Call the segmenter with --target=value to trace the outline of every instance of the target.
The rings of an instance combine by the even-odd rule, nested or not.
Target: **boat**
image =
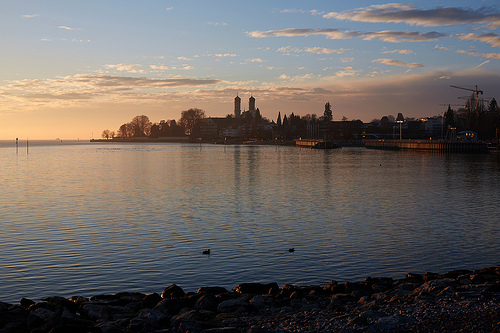
[[[338,148],[338,145],[333,142],[332,140],[324,139],[297,139],[294,144],[298,147],[306,148],[319,149],[333,149]]]

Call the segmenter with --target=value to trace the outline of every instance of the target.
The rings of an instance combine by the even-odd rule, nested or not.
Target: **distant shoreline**
[[[141,137],[136,138],[92,139],[89,141],[92,143],[175,143],[198,144],[202,143],[209,144],[243,145],[294,145],[296,141],[271,141],[249,140],[244,140],[240,139],[236,140],[226,140],[218,139],[220,140],[200,139],[192,139],[188,137],[164,137],[158,138]]]
[[[134,142],[141,142],[145,143],[154,142],[171,142],[178,143],[180,142],[187,143],[191,142],[189,137],[163,137],[159,138],[139,137],[135,137],[131,138],[123,138],[101,139],[90,139],[90,142],[105,143],[111,143]]]
[[[278,141],[270,141],[250,139],[249,140],[237,139],[230,139],[226,140],[220,139],[194,139],[187,137],[162,137],[158,138],[140,137],[133,138],[124,138],[102,139],[91,139],[90,143],[175,143],[198,144],[236,145],[255,145],[264,146],[268,145],[285,146],[296,146],[296,140]],[[364,143],[360,140],[352,140],[348,141],[335,141],[336,147],[365,147]]]

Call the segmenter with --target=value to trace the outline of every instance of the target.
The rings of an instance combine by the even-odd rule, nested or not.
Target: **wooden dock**
[[[488,148],[485,143],[456,141],[440,140],[365,140],[365,148],[397,150],[419,150],[434,151],[456,153],[488,153]]]

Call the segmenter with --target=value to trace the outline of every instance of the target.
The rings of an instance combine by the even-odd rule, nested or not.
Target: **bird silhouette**
[[[210,253],[210,249],[206,249],[208,250],[204,250],[202,253],[202,254],[209,255]]]
[[[291,248],[287,251],[289,252],[293,252],[296,250],[293,248]]]

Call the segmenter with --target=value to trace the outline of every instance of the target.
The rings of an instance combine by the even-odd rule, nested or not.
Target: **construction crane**
[[[455,88],[459,89],[466,90],[474,92],[475,100],[475,108],[476,112],[478,112],[479,96],[478,98],[479,92],[482,96],[483,95],[483,91],[478,89],[477,85],[476,84],[475,89],[465,88],[457,86],[451,85],[449,86]]]

